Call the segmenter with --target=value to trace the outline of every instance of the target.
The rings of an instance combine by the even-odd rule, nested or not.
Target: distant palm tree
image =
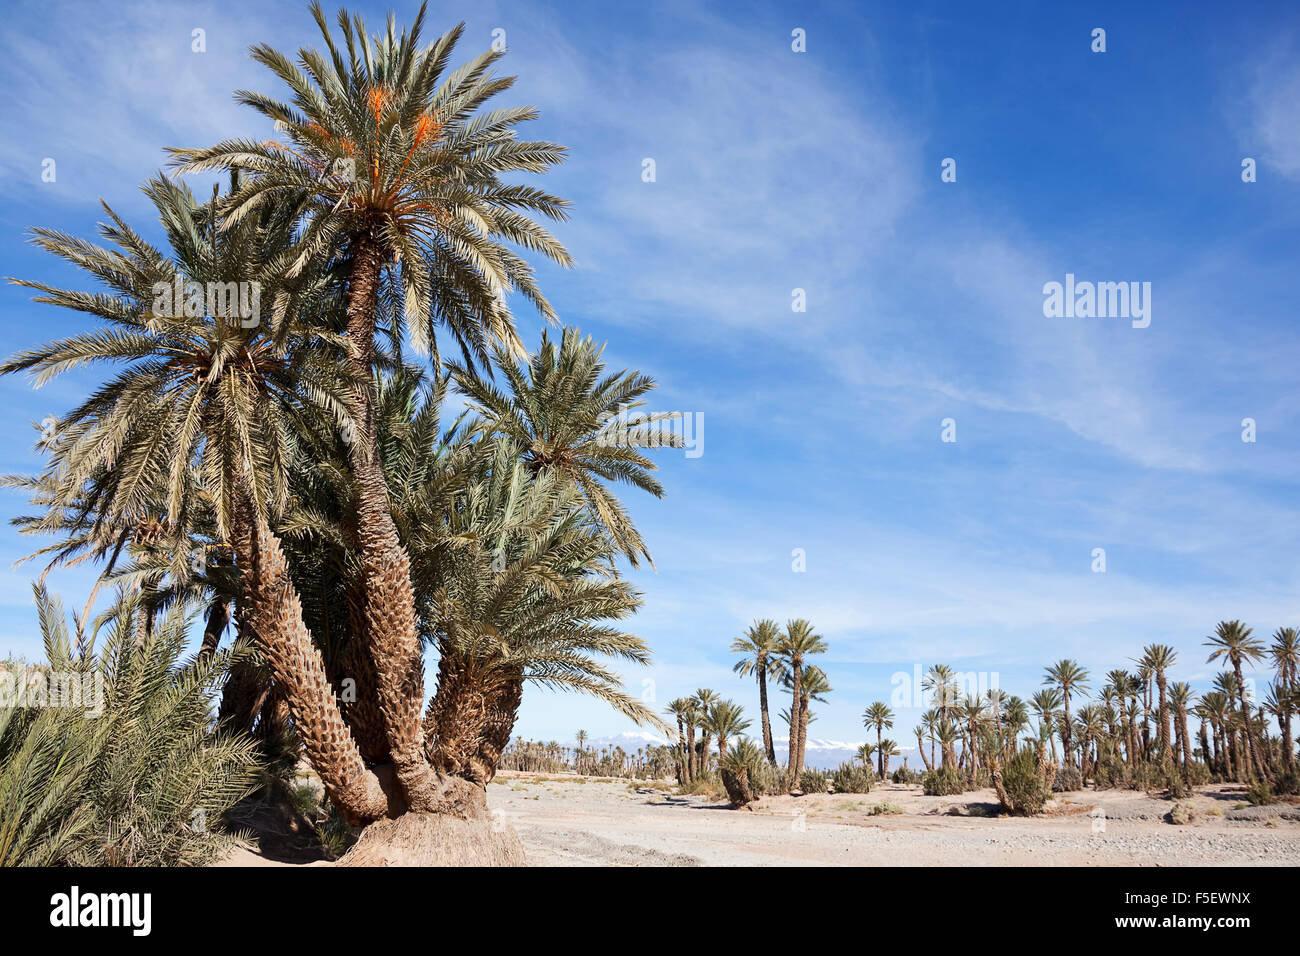
[[[693,758],[692,749],[693,743],[688,743],[686,732],[686,725],[692,716],[693,712],[693,706],[687,698],[676,698],[669,702],[665,712],[676,719],[679,734],[678,745],[680,764],[679,775],[681,784],[685,785],[691,782],[693,774]]]
[[[588,738],[587,732],[580,728],[575,735],[575,741],[576,745],[575,752],[575,772],[581,775],[583,767],[582,763],[585,745]]]
[[[890,757],[900,755],[898,743],[892,739],[886,738],[881,741],[877,752],[881,765],[881,780],[887,779]]]
[[[855,755],[867,768],[874,770],[873,764],[873,760],[876,749],[876,745],[864,741],[858,748]]]
[[[1070,702],[1071,694],[1086,690],[1086,682],[1088,678],[1088,672],[1071,659],[1063,659],[1046,669],[1043,684],[1059,687],[1062,695],[1063,717],[1061,724],[1063,759],[1066,765],[1073,765],[1071,738],[1071,723]]]
[[[1138,663],[1150,670],[1154,676],[1158,692],[1157,725],[1157,759],[1163,767],[1169,755],[1169,713],[1167,699],[1167,683],[1166,670],[1176,662],[1176,651],[1167,645],[1152,644],[1146,646]]]
[[[876,750],[878,761],[878,771],[880,779],[884,780],[885,770],[885,754],[883,750],[882,731],[886,728],[892,728],[894,715],[892,711],[885,703],[878,701],[870,705],[863,715],[864,727],[869,729],[874,728],[877,734],[877,745]]]
[[[1285,627],[1277,630],[1273,636],[1274,642],[1268,651],[1277,671],[1277,682],[1281,689],[1279,700],[1281,704],[1281,712],[1278,717],[1283,737],[1283,764],[1288,770],[1293,769],[1295,762],[1292,720],[1295,711],[1297,692],[1300,688],[1300,681],[1296,677],[1300,670],[1300,631],[1292,627]]]
[[[1223,657],[1231,662],[1237,686],[1238,701],[1244,723],[1244,739],[1247,765],[1265,779],[1271,779],[1262,759],[1255,746],[1250,709],[1247,703],[1244,679],[1242,673],[1243,660],[1256,661],[1264,656],[1264,646],[1258,639],[1253,637],[1252,630],[1237,620],[1220,622],[1214,632],[1204,643],[1213,649],[1206,662],[1212,662]]]
[[[788,621],[786,629],[780,636],[778,642],[778,652],[784,666],[789,669],[792,704],[791,708],[789,770],[791,791],[797,789],[801,767],[798,743],[799,735],[799,718],[802,689],[802,675],[805,659],[814,654],[823,653],[827,648],[824,639],[813,631],[812,624],[803,618]]]
[[[713,704],[719,700],[719,695],[711,689],[700,688],[692,699],[696,707],[697,723],[701,728],[702,740],[699,754],[698,773],[703,776],[708,774],[710,755],[710,745],[712,733],[709,723],[709,716]]]
[[[1188,724],[1188,716],[1192,698],[1192,686],[1185,682],[1175,682],[1170,689],[1170,700],[1175,721],[1177,742],[1176,755],[1181,761],[1184,778],[1188,778],[1193,757]],[[1206,760],[1207,766],[1209,762],[1207,755]]]
[[[748,728],[751,722],[743,717],[743,707],[729,700],[715,702],[710,708],[706,725],[717,738],[717,745],[719,765],[726,759],[728,740],[738,736]]]
[[[799,742],[799,764],[801,768],[805,761],[808,727],[812,717],[810,706],[811,701],[825,702],[826,696],[834,689],[830,686],[824,671],[819,667],[808,665],[804,670],[800,699]]]
[[[770,763],[775,766],[776,760],[771,730],[767,689],[767,678],[778,676],[781,666],[777,653],[780,630],[774,621],[765,619],[756,621],[742,636],[733,640],[731,647],[732,653],[744,655],[733,667],[733,671],[744,677],[754,675],[758,685],[764,749]]]

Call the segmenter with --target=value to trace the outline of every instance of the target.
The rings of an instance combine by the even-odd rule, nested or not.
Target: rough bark
[[[724,767],[721,771],[721,779],[731,805],[734,809],[744,807],[752,803],[754,799],[750,785],[747,769],[742,769],[738,774]]]
[[[788,759],[791,792],[798,790],[798,782],[800,768],[798,748],[799,724],[799,704],[801,697],[802,662],[796,657],[791,660],[792,682],[792,699],[790,715],[789,736],[789,761]]]
[[[770,722],[768,698],[766,680],[767,660],[765,656],[760,655],[758,662],[758,679],[760,702],[761,720],[764,746],[768,761],[775,767],[776,760]]]
[[[239,563],[263,655],[284,694],[293,720],[313,768],[319,774],[329,796],[347,819],[355,824],[370,822],[402,808],[391,804],[376,774],[367,768],[341,714],[326,676],[321,656],[303,622],[301,604],[290,577],[280,544],[260,517],[254,520],[249,554]]]
[[[222,597],[217,597],[210,603],[205,623],[205,627],[199,653],[200,659],[207,660],[216,652],[223,634],[230,620],[229,601]]]
[[[508,745],[522,697],[523,680],[520,672],[477,674],[445,653],[440,659],[438,689],[429,704],[425,719],[426,752],[431,768],[440,773],[459,776],[484,787],[495,776],[502,752]]]
[[[347,369],[350,375],[350,407],[353,428],[348,443],[349,459],[357,489],[357,532],[360,539],[365,643],[376,671],[376,695],[397,780],[411,810],[434,812],[443,800],[442,782],[426,760],[422,722],[423,690],[422,648],[418,634],[408,555],[400,540],[390,512],[386,482],[378,452],[372,375],[375,350],[374,339],[378,291],[385,255],[382,241],[373,228],[364,228],[354,235],[347,301]]]

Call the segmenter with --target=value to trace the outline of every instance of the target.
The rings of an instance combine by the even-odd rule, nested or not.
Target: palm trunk
[[[798,765],[801,771],[806,759],[806,746],[808,726],[810,721],[809,700],[805,697],[801,699],[799,726],[799,756]]]
[[[1162,670],[1156,673],[1158,692],[1158,704],[1157,717],[1158,721],[1157,736],[1157,749],[1159,762],[1163,765],[1168,757],[1169,748],[1168,731],[1168,711],[1166,693],[1166,679]]]
[[[217,597],[210,603],[206,619],[204,632],[199,653],[200,658],[205,660],[211,657],[217,649],[221,638],[230,620],[229,603],[224,597]]]
[[[758,663],[758,680],[760,701],[761,719],[764,747],[769,763],[775,766],[776,760],[770,722],[766,681],[766,672],[767,662],[765,657],[760,656]]]
[[[1258,771],[1261,779],[1268,780],[1270,776],[1254,744],[1251,712],[1246,703],[1245,695],[1245,688],[1239,660],[1233,660],[1234,670],[1236,676],[1238,692],[1244,726],[1245,750],[1247,766],[1253,772]]]
[[[301,603],[291,581],[281,547],[261,518],[256,518],[249,536],[250,551],[240,555],[241,574],[252,605],[253,621],[265,658],[287,701],[291,715],[312,766],[320,776],[330,798],[351,823],[362,824],[381,818],[389,812],[389,801],[376,774],[367,768],[340,712],[326,676],[321,656],[302,620]]]
[[[801,696],[801,661],[796,658],[791,660],[792,680],[792,698],[790,714],[789,737],[789,788],[792,792],[798,789],[799,763],[798,743],[799,731],[799,707]]]
[[[366,649],[370,651],[375,666],[378,709],[382,716],[397,779],[411,808],[432,808],[441,802],[440,786],[426,759],[422,724],[423,684],[422,646],[418,635],[408,557],[390,513],[386,482],[378,455],[372,381],[376,308],[384,251],[378,235],[364,230],[354,240],[347,298],[347,369],[351,377],[352,440],[348,442],[350,461],[357,487],[357,529],[360,542]]]

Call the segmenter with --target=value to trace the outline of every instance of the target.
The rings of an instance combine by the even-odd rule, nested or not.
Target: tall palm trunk
[[[362,824],[385,816],[390,805],[377,776],[366,765],[344,721],[326,676],[321,656],[303,622],[300,600],[289,576],[287,564],[279,543],[260,517],[252,523],[248,553],[240,555],[240,566],[245,588],[251,599],[254,623],[264,656],[288,703],[289,710],[312,765],[321,778],[329,796],[351,823]]]
[[[809,699],[806,695],[801,697],[799,727],[799,754],[798,765],[801,771],[806,759],[806,753],[807,733],[810,720]]]
[[[1244,724],[1244,730],[1246,765],[1250,769],[1250,773],[1258,772],[1262,780],[1269,780],[1271,777],[1263,763],[1262,756],[1258,753],[1253,739],[1254,735],[1250,708],[1246,705],[1245,689],[1240,662],[1240,658],[1235,658],[1233,663],[1237,684],[1238,695]]]
[[[1070,710],[1070,699],[1068,691],[1063,691],[1063,719],[1061,729],[1063,763],[1067,766],[1073,766],[1071,731],[1072,725]]]
[[[688,783],[693,781],[697,775],[696,770],[695,727],[694,722],[687,722],[687,743],[686,764],[688,775]]]
[[[350,461],[357,487],[357,530],[361,546],[362,586],[364,593],[364,645],[370,652],[375,666],[376,694],[397,779],[411,807],[437,804],[439,786],[425,756],[422,722],[423,686],[422,648],[418,634],[408,556],[391,517],[386,483],[378,453],[372,379],[376,312],[384,251],[379,237],[370,232],[361,232],[353,245],[347,304],[347,367],[351,377],[352,440],[348,442]]]
[[[798,788],[799,764],[798,740],[799,734],[799,709],[801,696],[802,662],[797,658],[792,658],[791,662],[792,680],[792,699],[790,713],[789,740],[789,757],[788,766],[790,778],[789,788],[792,792]]]
[[[776,766],[776,760],[770,722],[766,677],[767,658],[761,655],[758,660],[758,678],[762,731],[765,751],[770,764]]]
[[[686,742],[685,729],[680,713],[677,718],[677,723],[679,734],[678,748],[679,750],[679,759],[678,776],[680,785],[686,785],[689,781],[688,751]]]
[[[219,645],[220,640],[230,620],[229,603],[224,597],[216,597],[210,604],[206,618],[203,636],[199,654],[201,658],[206,659],[212,656]]]
[[[1159,762],[1163,765],[1169,755],[1169,737],[1168,720],[1169,716],[1166,693],[1166,678],[1163,670],[1159,668],[1156,672],[1156,678],[1158,690],[1158,701],[1157,718],[1158,722],[1157,735],[1157,753]]]
[[[927,772],[933,771],[932,758],[927,758],[922,735],[918,733],[917,735],[918,747],[918,751]]]

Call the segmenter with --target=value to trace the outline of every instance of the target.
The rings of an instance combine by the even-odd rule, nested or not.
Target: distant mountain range
[[[843,763],[856,759],[856,753],[863,741],[842,741],[810,737],[807,743],[805,765],[817,769],[833,769]],[[630,731],[619,734],[594,738],[587,742],[587,747],[599,750],[606,747],[622,747],[625,752],[632,753],[642,747],[670,743],[665,737],[649,731]],[[897,768],[903,766],[903,757],[908,757],[908,765],[915,769],[920,763],[915,746],[900,747],[901,754],[891,759],[891,768]],[[788,760],[788,745],[784,739],[778,738],[773,742],[780,764]],[[567,746],[574,746],[571,740]]]

